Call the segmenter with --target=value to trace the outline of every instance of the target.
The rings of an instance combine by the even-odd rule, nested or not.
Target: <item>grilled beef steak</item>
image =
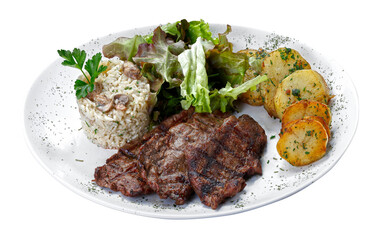
[[[129,157],[119,152],[109,158],[104,166],[96,168],[95,173],[95,180],[98,185],[104,187],[109,188],[114,191],[120,191],[123,195],[133,197],[152,192],[151,188],[147,184],[145,179],[146,177],[145,172],[143,166],[137,159]]]
[[[115,191],[120,191],[127,196],[135,196],[148,193],[152,190],[162,198],[171,198],[178,204],[183,204],[192,195],[193,188],[204,204],[215,208],[228,197],[232,197],[245,187],[245,178],[257,173],[261,175],[261,167],[259,158],[266,143],[266,136],[263,129],[251,118],[247,115],[237,118],[228,114],[217,112],[212,114],[202,113],[194,113],[193,109],[189,109],[167,119],[141,139],[136,140],[122,147],[119,152],[107,160],[106,165],[97,168],[95,172],[95,181],[100,186],[109,188]]]
[[[195,146],[190,144],[185,150],[188,167],[188,171],[189,179],[194,190],[204,204],[214,209],[227,198],[235,195],[245,187],[245,178],[252,175],[262,173],[259,158],[267,140],[263,129],[253,119],[246,115],[242,115],[238,120],[235,116],[229,116],[217,130],[207,140]]]
[[[188,178],[188,169],[186,163],[184,149],[189,146],[196,146],[205,141],[211,134],[215,126],[221,125],[225,115],[220,113],[214,114],[203,114],[195,113],[186,123],[180,123],[170,128],[165,135],[158,135],[152,138],[143,145],[140,151],[139,159],[143,164],[147,173],[147,182],[152,189],[158,194],[160,198],[170,198],[176,201],[176,204],[184,204],[187,199],[192,195],[193,191]]]
[[[140,153],[146,142],[150,142],[151,138],[156,139],[163,137],[169,129],[179,123],[187,121],[193,114],[193,108],[187,111],[183,111],[165,120],[157,127],[145,135],[141,139],[137,139],[125,145],[114,155],[107,160],[105,165],[96,168],[94,176],[96,182],[98,186],[109,188],[114,191],[120,191],[123,195],[132,197],[150,193],[152,190],[147,183],[147,176],[143,164],[139,159]]]

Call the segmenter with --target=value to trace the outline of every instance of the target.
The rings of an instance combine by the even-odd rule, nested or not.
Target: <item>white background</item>
[[[258,239],[332,239],[337,238],[368,239],[370,207],[369,188],[370,163],[369,150],[370,131],[367,123],[369,119],[369,75],[370,13],[365,1],[303,1],[244,1],[194,1],[190,0],[154,1],[77,1],[42,1],[7,1],[2,3],[0,12],[1,38],[0,70],[1,74],[1,133],[1,156],[0,239],[145,239]],[[131,28],[177,21],[183,18],[196,21],[201,18],[210,23],[225,23],[271,31],[298,39],[337,61],[352,78],[358,91],[360,106],[360,120],[356,135],[347,151],[337,165],[322,178],[307,188],[288,198],[261,208],[235,215],[208,219],[190,220],[163,220],[132,215],[107,208],[80,197],[52,178],[32,156],[26,145],[23,130],[23,112],[25,97],[35,79],[57,56],[56,49],[71,49],[92,39]]]

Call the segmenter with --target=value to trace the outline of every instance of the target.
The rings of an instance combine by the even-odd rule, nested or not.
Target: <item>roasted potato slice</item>
[[[302,69],[311,69],[310,65],[296,50],[289,48],[279,48],[266,56],[262,64],[261,76],[262,75],[266,74],[270,80],[260,83],[260,91],[261,97],[264,103],[264,106],[270,116],[278,117],[278,114],[276,113],[274,100],[275,94],[280,82],[286,77],[297,70]]]
[[[296,123],[302,119],[310,119],[315,120],[321,123],[324,127],[327,133],[329,139],[330,139],[331,133],[330,134],[330,129],[328,125],[322,117],[316,116],[306,116],[300,119],[297,119],[287,123],[284,125],[282,125],[282,129],[280,135],[280,136],[292,125]]]
[[[291,74],[287,77],[282,80],[277,89],[275,94],[274,99],[275,108],[277,116],[281,119],[285,110],[292,104],[301,100],[313,100],[321,103],[328,104],[330,97],[329,90],[326,83],[324,79],[320,74],[313,70],[303,69],[305,70],[298,70]]]
[[[326,152],[327,143],[329,138],[326,130],[322,123],[314,119],[308,117],[308,118],[295,121],[288,125],[288,126],[282,134],[277,144],[277,150],[280,156],[286,160],[291,164],[295,166],[301,166],[309,164],[314,162],[318,160],[324,156]]]
[[[261,66],[260,66],[263,59],[267,54],[263,49],[256,50],[254,49],[244,49],[246,50],[241,50],[237,53],[243,53],[247,55],[248,59],[254,58],[253,59],[255,64],[251,63],[249,60],[250,66],[247,70],[244,77],[244,82],[245,82],[254,78],[260,74],[261,70]],[[250,90],[240,95],[239,98],[241,101],[254,106],[259,106],[263,105],[262,96],[261,98],[260,89],[260,85],[259,83],[254,91]]]
[[[315,101],[306,100],[302,100],[295,103],[294,103],[287,108],[285,110],[282,117],[282,124],[283,128],[288,123],[295,120],[300,119],[301,119],[306,116],[318,116],[322,118],[329,127],[331,123],[331,112],[329,107],[325,104]]]
[[[331,137],[331,134],[329,126],[322,117],[316,116],[307,116],[302,119],[310,119],[315,120],[321,123],[325,129],[327,133],[328,139],[328,141]]]

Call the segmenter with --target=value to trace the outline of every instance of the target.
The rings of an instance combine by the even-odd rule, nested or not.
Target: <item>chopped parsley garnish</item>
[[[288,59],[288,55],[286,54],[283,53],[285,52],[280,52],[281,59],[283,60],[287,60]]]
[[[292,73],[296,71],[297,70],[301,70],[303,69],[302,62],[298,61],[296,61],[293,65],[293,67],[289,69],[289,72]],[[307,65],[308,64],[304,64],[305,68]]]
[[[284,48],[284,51],[283,49],[279,50],[281,59],[284,60],[288,60],[289,56],[289,55],[291,52],[291,48]]]
[[[292,95],[296,97],[300,100],[300,89],[292,89]]]
[[[303,143],[302,144],[303,149],[307,149],[306,145],[307,144]],[[298,148],[298,147],[297,146],[297,148]]]
[[[276,86],[272,80],[273,79],[269,79],[269,80],[272,84],[275,88]]]
[[[300,92],[300,90],[298,89],[293,89],[292,92],[293,96],[299,96]]]

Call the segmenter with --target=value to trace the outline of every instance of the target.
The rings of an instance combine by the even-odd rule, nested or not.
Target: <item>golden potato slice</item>
[[[317,116],[322,117],[328,126],[330,126],[331,122],[331,112],[329,107],[325,104],[315,101],[306,100],[302,100],[295,103],[294,103],[287,108],[285,110],[282,117],[282,126],[283,126],[292,121],[299,119],[301,119],[306,116]]]
[[[307,116],[302,119],[310,119],[315,120],[321,123],[325,129],[328,137],[328,141],[331,137],[331,134],[329,126],[322,117],[316,116]]]
[[[258,84],[255,90],[249,90],[246,92],[240,95],[239,98],[241,101],[254,106],[259,106],[263,105],[262,96],[261,98],[260,89],[260,84]],[[252,57],[258,61],[262,61],[262,59],[268,54],[262,49],[257,50],[253,49],[244,49],[246,50],[241,50],[237,53],[242,53],[246,54],[249,59]],[[259,75],[261,71],[260,67],[252,65],[250,65],[250,66],[247,70],[244,77],[244,82],[245,82],[254,78]]]
[[[289,48],[279,48],[266,56],[262,64],[261,76],[262,75],[266,74],[270,80],[260,83],[260,89],[261,97],[264,102],[264,106],[270,116],[278,117],[278,114],[276,113],[274,99],[276,91],[280,82],[286,77],[297,70],[304,69],[311,69],[310,65],[296,50]]]
[[[320,74],[313,70],[309,70],[305,69],[296,71],[281,81],[277,89],[274,99],[275,108],[277,116],[281,119],[285,110],[292,104],[301,100],[311,100],[326,104],[328,104],[330,99],[329,90],[326,83],[324,79]]]
[[[331,133],[330,134],[330,129],[328,125],[322,117],[316,116],[306,116],[300,119],[297,119],[289,122],[284,125],[282,125],[282,129],[280,135],[280,136],[292,125],[296,123],[302,119],[310,119],[315,120],[321,123],[325,129],[327,133],[329,139],[330,139]]]
[[[291,164],[295,166],[301,166],[309,164],[314,162],[322,158],[325,154],[328,141],[328,135],[324,126],[319,121],[309,118],[298,120],[288,126],[282,134],[277,144],[277,150],[280,156],[286,160]]]

